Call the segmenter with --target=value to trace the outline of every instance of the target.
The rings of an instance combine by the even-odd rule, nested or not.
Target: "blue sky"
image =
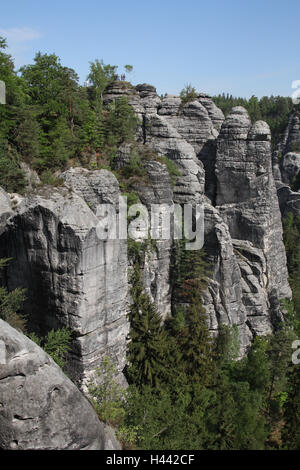
[[[83,84],[89,69],[89,62],[97,58],[114,65],[132,64],[135,68],[130,78],[134,84],[147,82],[153,84],[160,93],[178,94],[186,83],[191,83],[197,90],[217,94],[224,91],[236,96],[291,95],[291,81],[300,80],[300,4],[299,0],[153,0],[146,2],[135,0],[116,0],[112,2],[99,0],[52,0],[48,2],[33,0],[14,0],[1,5],[0,18],[0,35],[7,37],[10,50],[18,66],[31,62],[36,52],[50,53],[55,52],[61,59],[63,64],[76,69]]]

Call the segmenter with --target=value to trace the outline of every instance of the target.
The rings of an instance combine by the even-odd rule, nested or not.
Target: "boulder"
[[[120,445],[116,439],[113,430],[100,422],[92,406],[77,388],[52,359],[38,346],[28,338],[0,319],[0,448],[8,450],[91,450],[120,449]]]

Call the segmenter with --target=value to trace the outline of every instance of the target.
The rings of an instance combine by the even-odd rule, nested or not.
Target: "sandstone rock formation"
[[[283,156],[281,163],[281,170],[282,182],[290,185],[298,174],[300,169],[300,152],[289,152]]]
[[[272,170],[270,131],[266,123],[260,121],[252,125],[246,110],[240,107],[235,108],[225,121],[222,113],[207,95],[201,94],[193,101],[183,105],[179,97],[167,95],[162,99],[155,95],[155,89],[149,85],[143,84],[127,92],[128,100],[140,117],[141,125],[137,135],[137,141],[174,161],[181,173],[174,186],[173,199],[174,203],[205,203],[205,248],[214,270],[204,301],[210,316],[211,331],[216,333],[219,323],[238,324],[242,349],[246,349],[253,335],[269,333],[282,315],[280,309],[280,299],[291,295],[287,279],[286,259],[282,238],[281,219]],[[118,90],[113,85],[105,99],[110,100],[118,97]]]
[[[292,191],[290,187],[298,175],[300,167],[300,120],[299,113],[292,111],[289,117],[288,123],[282,138],[273,154],[273,171],[277,189],[281,212],[283,217],[284,217],[290,212],[296,216],[300,215],[300,193]]]
[[[116,439],[113,430],[101,423],[89,402],[48,355],[39,347],[28,338],[0,319],[0,449],[21,450],[89,450],[120,449],[120,445]]]
[[[279,299],[291,296],[287,278],[286,257],[282,237],[282,228],[279,208],[271,163],[271,139],[269,127],[266,123],[259,121],[252,125],[246,109],[237,106],[231,112],[223,124],[217,142],[216,174],[217,182],[217,208],[228,225],[230,233],[235,242],[235,247],[244,258],[237,257],[245,283],[244,304],[246,306],[248,323],[252,331],[261,333],[271,331],[271,324],[280,319]],[[250,296],[247,290],[255,294]],[[243,266],[245,261],[247,265],[247,269]]]
[[[13,258],[5,273],[5,283],[10,290],[19,287],[27,287],[27,299],[24,306],[25,311],[29,316],[29,325],[36,332],[43,335],[52,328],[68,326],[75,332],[76,336],[69,362],[69,367],[72,377],[79,382],[87,379],[105,355],[109,355],[115,364],[122,378],[121,372],[125,365],[125,340],[128,330],[126,315],[127,293],[127,240],[99,240],[96,231],[98,219],[93,211],[98,203],[116,200],[119,194],[118,183],[114,176],[105,170],[90,173],[84,169],[68,171],[64,176],[68,186],[59,188],[44,187],[20,200],[14,210],[5,194],[1,194],[2,217],[7,221],[1,229],[0,257]]]
[[[291,296],[288,284],[280,214],[271,163],[270,131],[265,122],[251,123],[246,110],[240,107],[234,108],[226,119],[207,94],[199,94],[194,101],[183,104],[180,98],[168,95],[161,99],[152,85],[144,84],[134,87],[118,81],[109,87],[103,101],[107,103],[121,96],[126,96],[141,121],[136,136],[136,148],[142,153],[150,149],[153,154],[145,163],[147,178],[135,182],[134,188],[143,204],[149,208],[152,204],[203,204],[205,212],[205,248],[212,273],[203,301],[209,314],[211,332],[217,334],[219,323],[238,324],[242,351],[247,350],[253,335],[269,333],[278,320],[282,318],[279,299]],[[112,173],[105,170],[91,171],[76,167],[61,174],[64,184],[61,188],[40,188],[25,197],[0,193],[0,257],[12,257],[13,261],[5,271],[4,281],[9,289],[21,286],[28,288],[28,298],[25,308],[35,329],[43,333],[50,328],[67,325],[75,331],[76,335],[69,363],[73,377],[80,383],[88,378],[105,355],[109,355],[117,366],[120,380],[125,363],[126,336],[128,331],[126,316],[129,300],[127,240],[98,240],[95,228],[98,221],[96,214],[98,204],[113,203],[118,211],[119,185]],[[146,253],[143,271],[145,288],[164,318],[171,312],[172,300],[170,281],[172,268],[171,256],[172,240],[157,240]],[[131,159],[132,147],[127,144],[119,148],[114,161],[115,168],[122,168]],[[166,157],[174,162],[180,173],[172,183],[161,157]],[[290,134],[296,135],[297,123],[290,121]],[[285,148],[294,139],[287,134]],[[294,199],[290,194],[286,198]]]

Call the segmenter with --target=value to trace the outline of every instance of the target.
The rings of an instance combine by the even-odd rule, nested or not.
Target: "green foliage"
[[[299,191],[300,187],[300,172],[298,172],[293,178],[290,184],[292,191]]]
[[[138,119],[135,114],[132,107],[128,103],[127,97],[121,97],[110,104],[107,109],[107,113],[105,121],[105,128],[107,143],[111,146],[120,144],[127,141],[133,141],[135,133],[138,123]]]
[[[282,433],[283,443],[283,448],[291,450],[300,450],[300,365],[295,365],[289,369],[288,374],[288,380],[287,395],[283,405],[284,413],[284,425]]]
[[[112,66],[109,64],[105,65],[102,59],[100,62],[97,58],[94,62],[90,62],[90,72],[88,78],[91,82],[95,89],[96,97],[96,106],[102,105],[103,99],[103,95],[104,91],[108,85],[114,82],[117,78],[116,71],[118,66]]]
[[[160,157],[159,160],[160,161],[166,165],[170,178],[173,189],[174,187],[178,176],[181,176],[181,172],[180,171],[174,162],[166,157]]]
[[[45,177],[47,185],[51,178],[48,172],[67,168],[70,163],[78,162],[89,167],[90,162],[88,155],[93,156],[97,153],[97,168],[104,164],[109,167],[117,145],[134,139],[134,135],[138,120],[125,97],[119,99],[108,105],[103,106],[103,94],[107,86],[117,78],[116,66],[106,65],[101,61],[92,62],[89,76],[92,86],[87,88],[79,86],[77,73],[72,69],[64,66],[56,55],[37,53],[32,64],[21,67],[19,76],[15,73],[12,58],[5,53],[6,41],[0,37],[0,79],[5,81],[7,89],[7,106],[0,106],[0,183],[6,190],[21,192],[25,186],[25,181],[19,166],[19,161],[25,161]],[[130,72],[133,66],[127,65],[126,69]]]
[[[8,192],[17,192],[21,193],[24,191],[26,184],[24,173],[19,166],[19,159],[17,153],[6,143],[0,141],[0,186]]]
[[[51,330],[47,335],[42,341],[42,346],[46,353],[50,355],[57,364],[62,368],[64,368],[66,355],[70,349],[70,345],[72,337],[71,331],[67,328],[63,328],[56,330]]]
[[[130,324],[130,331],[128,337],[128,351],[127,355],[128,365],[126,372],[127,377],[130,382],[134,382],[137,386],[141,387],[144,385],[157,386],[161,369],[162,361],[162,357],[161,346],[164,339],[163,332],[161,326],[161,318],[148,296],[144,291],[139,266],[135,263],[131,277],[131,291],[132,303],[128,317]]]
[[[218,335],[216,341],[216,357],[220,365],[227,365],[233,361],[235,361],[239,358],[240,352],[240,345],[238,335],[238,330],[237,325],[229,326],[222,323],[219,327]]]
[[[39,346],[44,349],[47,354],[64,370],[66,363],[66,356],[69,351],[71,347],[72,333],[70,329],[65,327],[63,328],[49,331],[47,335],[43,338],[39,337],[34,332],[28,333],[29,338],[33,341]]]
[[[300,332],[300,288],[299,290],[300,282],[300,217],[295,217],[290,211],[283,221],[283,238],[287,256],[287,260],[289,275],[289,281],[293,295],[293,305],[285,305],[287,307],[287,314],[290,321],[292,319],[294,330],[299,334]]]
[[[146,175],[146,171],[143,165],[141,157],[138,153],[138,152],[134,151],[128,163],[122,168],[121,172],[124,177],[128,179],[135,176],[139,177],[143,177]]]
[[[64,182],[62,179],[55,177],[51,170],[44,170],[40,175],[40,179],[42,184],[45,185],[49,185],[57,187],[61,186]]]
[[[124,68],[127,73],[131,73],[133,70],[133,66],[128,64],[124,66]]]
[[[6,288],[0,286],[0,318],[10,324],[11,326],[24,332],[26,331],[26,319],[24,315],[18,314],[20,308],[25,299],[25,290],[18,288],[9,293]]]
[[[124,407],[125,389],[117,383],[114,377],[116,376],[116,368],[108,356],[106,356],[103,360],[99,368],[97,369],[95,378],[90,381],[88,388],[89,394],[91,398],[91,401],[99,417],[102,421],[114,426],[120,426],[123,422],[125,411]],[[122,434],[124,439],[131,440],[133,439],[132,433],[130,436],[130,431],[134,433],[134,429],[126,429],[123,427],[120,431]]]
[[[0,287],[0,318],[10,324],[14,328],[21,330],[22,332],[26,332],[26,317],[19,313],[20,308],[25,300],[25,289],[18,288],[10,292],[4,287]],[[9,263],[10,259],[0,259],[0,270],[4,269]]]
[[[221,108],[225,116],[229,113],[234,106],[242,106],[246,108],[251,118],[252,122],[262,119],[268,123],[270,127],[274,148],[278,142],[279,142],[288,123],[288,117],[294,106],[290,97],[284,97],[276,96],[267,97],[265,96],[260,99],[253,95],[250,99],[238,98],[228,94],[226,95],[223,93],[222,95],[214,96],[213,100],[218,107]]]
[[[186,84],[184,88],[182,89],[180,93],[181,103],[183,105],[196,99],[198,95],[195,88],[190,84]]]

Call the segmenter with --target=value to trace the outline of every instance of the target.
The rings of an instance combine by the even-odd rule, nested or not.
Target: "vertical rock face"
[[[228,227],[221,217],[218,211],[207,202],[204,207],[205,211],[205,218],[204,222],[205,232],[205,243],[204,247],[207,255],[207,259],[212,271],[210,277],[207,291],[204,294],[204,304],[209,315],[210,321],[210,328],[213,334],[217,336],[219,324],[233,325],[237,325],[242,355],[250,344],[252,338],[252,334],[247,324],[246,308],[243,302],[243,282],[240,267],[236,257],[233,242],[230,235]]]
[[[282,182],[290,185],[298,174],[300,170],[300,152],[287,152],[289,153],[285,154],[281,161],[281,165],[280,166],[281,170]]]
[[[24,312],[28,313],[30,326],[39,333],[45,334],[49,329],[68,325],[76,334],[70,361],[70,372],[77,381],[86,380],[105,355],[110,355],[121,374],[125,364],[125,340],[128,329],[126,317],[127,291],[127,240],[99,240],[96,231],[98,219],[93,211],[98,203],[112,201],[119,195],[118,184],[114,176],[107,171],[91,172],[83,170],[74,170],[64,176],[70,188],[44,188],[22,200],[6,223],[1,236],[0,256],[13,258],[5,273],[5,282],[9,289],[20,287],[27,287],[27,299]]]
[[[214,167],[215,161],[215,141],[224,118],[222,111],[216,106],[207,94],[199,94],[195,100],[184,105],[179,97],[168,95],[163,99],[158,98],[155,87],[147,84],[138,85],[134,88],[123,89],[118,82],[108,88],[104,99],[106,103],[121,96],[126,96],[141,121],[141,126],[137,133],[137,139],[141,142],[150,146],[158,152],[175,161],[182,171],[182,178],[178,180],[178,188],[174,187],[174,196],[180,203],[188,200],[195,200],[195,195],[203,195],[205,190],[208,197],[213,201],[215,189]],[[190,183],[192,185],[189,192]]]
[[[100,422],[94,410],[88,401],[47,354],[33,342],[0,319],[0,345],[1,349],[0,364],[0,449],[13,450],[89,450],[120,449],[120,445],[116,439],[112,430]]]
[[[222,126],[217,143],[216,174],[217,182],[217,208],[228,225],[230,233],[235,242],[235,246],[241,255],[238,259],[245,284],[244,303],[247,309],[248,322],[253,331],[260,333],[270,330],[272,321],[280,317],[279,299],[291,295],[287,278],[286,257],[282,237],[282,230],[280,214],[271,164],[270,130],[267,124],[261,121],[251,125],[250,119],[246,110],[240,107],[235,107],[231,112]]]
[[[278,150],[284,158],[285,154],[289,152],[300,151],[300,116],[298,112],[292,112],[289,117],[288,124],[286,128],[282,139],[278,147]]]
[[[137,140],[153,149],[160,155],[165,155],[177,165],[182,174],[175,182],[173,201],[180,204],[205,202],[205,249],[212,266],[212,274],[204,300],[210,319],[211,331],[216,332],[220,323],[238,324],[242,349],[246,349],[253,335],[269,333],[276,322],[281,316],[279,301],[282,297],[290,297],[280,214],[271,164],[270,131],[266,123],[260,121],[252,125],[247,111],[241,107],[235,107],[224,122],[224,115],[207,95],[201,94],[193,101],[183,105],[179,97],[169,95],[159,100],[153,87],[143,84],[127,95],[129,100],[141,120],[141,127],[137,134]],[[109,99],[118,96],[110,91]]]
[[[295,181],[296,177],[299,178],[300,162],[300,120],[299,113],[295,112],[292,112],[289,117],[288,123],[282,139],[273,154],[273,171],[276,182],[281,213],[284,218],[290,211],[296,216],[300,215],[300,195],[299,191],[295,192],[291,190],[290,186]]]
[[[145,290],[148,294],[156,306],[162,317],[166,318],[171,312],[170,266],[172,242],[171,239],[157,239],[152,244],[152,248],[146,251],[145,260],[143,270]],[[161,204],[165,205],[168,209],[173,203],[173,193],[169,174],[165,165],[156,161],[148,161],[145,166],[149,180],[149,184],[136,184],[136,190],[137,190],[141,201],[151,213],[151,206]]]
[[[296,112],[291,112],[288,123],[282,138],[273,154],[273,167],[274,177],[279,187],[282,183],[290,185],[295,177],[298,175],[300,167],[300,115]]]

